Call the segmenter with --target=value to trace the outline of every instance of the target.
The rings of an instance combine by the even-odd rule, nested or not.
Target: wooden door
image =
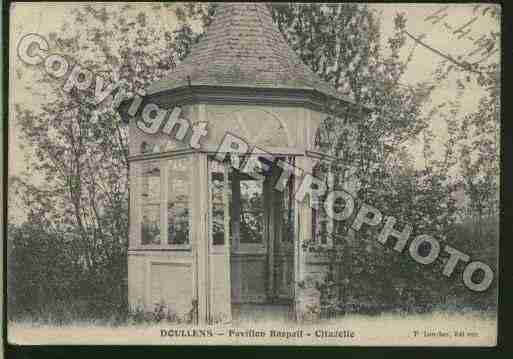
[[[269,251],[269,256],[271,263],[269,263],[269,276],[272,277],[270,284],[269,296],[272,302],[277,303],[289,302],[293,298],[294,268],[294,201],[292,187],[288,186],[283,193],[272,189],[272,198],[273,204],[271,209],[272,239],[273,244],[272,251]]]
[[[234,170],[230,173],[231,205],[231,270],[232,280],[231,297],[233,303],[265,303],[267,299],[267,269],[268,233],[269,229],[267,208],[269,200],[265,190],[264,180],[256,180],[249,176]]]

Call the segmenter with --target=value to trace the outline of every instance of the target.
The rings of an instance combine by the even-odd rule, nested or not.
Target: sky
[[[386,47],[386,40],[393,32],[395,13],[403,12],[407,21],[406,27],[409,33],[417,37],[423,35],[422,41],[454,58],[469,52],[476,46],[473,41],[497,26],[489,17],[479,16],[474,20],[475,4],[388,4],[369,5],[382,13],[382,32],[383,46]],[[67,19],[69,8],[84,5],[77,3],[11,3],[10,63],[10,109],[16,103],[30,103],[36,108],[45,100],[30,84],[30,71],[41,71],[41,68],[23,69],[29,73],[20,80],[15,79],[19,61],[16,57],[16,45],[21,36],[33,32],[47,37],[50,32],[59,30]],[[404,56],[413,50],[412,60],[402,82],[406,86],[415,84],[416,82],[432,80],[433,72],[442,57],[408,39]],[[15,120],[11,113],[9,125],[9,175],[19,175],[27,168],[23,158],[25,151],[18,135]],[[431,106],[433,106],[456,96],[457,88],[456,82],[450,79],[443,83],[433,93]],[[462,112],[470,112],[475,109],[483,90],[476,88],[464,92]],[[441,145],[446,138],[447,134],[444,121],[435,119],[431,125]],[[177,20],[168,12],[165,17],[156,17],[152,19],[164,26],[173,29],[177,26]],[[461,39],[453,32],[470,21],[470,25],[464,31],[471,30]],[[418,158],[421,143],[411,143],[411,153]],[[139,10],[149,9],[152,3],[131,3]],[[437,15],[447,15],[435,25],[434,19],[426,19],[431,15],[436,13],[440,11]],[[491,4],[483,4],[478,11],[484,11],[484,7]],[[427,106],[426,111],[431,107]]]

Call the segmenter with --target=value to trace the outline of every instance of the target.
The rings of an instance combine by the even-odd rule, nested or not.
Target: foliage
[[[126,308],[124,281],[116,276],[121,271],[116,265],[123,267],[126,257],[115,258],[115,262],[97,266],[96,272],[87,271],[84,266],[78,245],[69,235],[54,233],[48,221],[41,217],[32,219],[30,223],[25,223],[20,226],[9,226],[8,283],[8,317],[13,320],[26,318],[40,322],[47,322],[53,324],[64,324],[76,321],[104,320],[113,323],[119,322],[125,316]]]
[[[176,324],[194,324],[197,317],[197,300],[192,300],[191,304],[192,306],[190,311],[186,315],[182,316],[179,315],[170,310],[166,304],[162,301],[155,303],[154,306],[153,312],[146,312],[143,308],[139,307],[128,313],[126,321],[131,324],[140,324],[142,323],[151,324],[164,322]]]
[[[478,11],[479,5],[475,9],[475,19],[479,21],[489,21],[492,25],[486,33],[479,27],[479,38],[473,42],[473,48],[468,52],[461,55],[466,66],[457,66],[446,61],[440,61],[436,70],[436,79],[440,84],[444,81],[454,81],[459,87],[460,97],[467,92],[479,93],[481,95],[477,109],[472,112],[461,113],[461,101],[455,101],[450,109],[451,117],[447,119],[449,130],[449,138],[448,142],[452,144],[452,153],[456,158],[453,164],[461,174],[455,182],[465,194],[467,201],[463,217],[472,217],[479,224],[488,217],[498,216],[499,210],[500,112],[500,82],[501,74],[499,41],[500,37],[500,7],[495,4]]]

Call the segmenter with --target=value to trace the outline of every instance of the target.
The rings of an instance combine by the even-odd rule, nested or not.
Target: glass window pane
[[[294,242],[294,191],[293,187],[294,181],[294,176],[291,176],[283,193],[282,212],[282,223],[281,227],[282,231],[282,238],[281,236],[283,242]]]
[[[190,185],[191,181],[190,170],[191,170],[190,159],[186,158],[168,160],[168,191],[167,210],[168,232],[167,240],[168,244],[188,244],[190,236]]]
[[[264,221],[263,198],[263,181],[250,179],[240,181],[240,198],[241,202],[240,215],[240,243],[263,243],[263,225]]]
[[[224,189],[225,184],[224,181],[224,164],[216,161],[210,161],[211,169],[211,191],[212,199],[211,197],[212,211],[212,227],[213,245],[223,245],[224,243],[225,230],[224,225],[225,216]]]
[[[150,162],[142,165],[141,207],[142,211],[141,226],[141,242],[143,245],[150,244],[160,244],[160,200],[161,196],[160,179],[160,167],[158,162]]]
[[[230,210],[231,214],[230,219],[230,230],[237,229],[239,233],[230,233],[231,236],[234,235],[239,237],[241,243],[263,243],[263,228],[264,222],[263,199],[263,181],[254,179],[233,169],[230,174],[229,179],[229,186],[231,194],[230,198]],[[235,240],[232,237],[232,242]]]

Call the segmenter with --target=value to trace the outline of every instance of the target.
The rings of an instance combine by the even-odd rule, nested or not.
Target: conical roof
[[[174,70],[167,79],[157,81],[147,89],[147,94],[152,94],[185,86],[196,86],[200,85],[272,88],[311,89],[347,101],[338,94],[334,87],[325,82],[300,60],[297,54],[290,48],[282,34],[274,23],[268,6],[264,3],[220,3],[213,19],[200,41],[192,46],[189,54]]]

